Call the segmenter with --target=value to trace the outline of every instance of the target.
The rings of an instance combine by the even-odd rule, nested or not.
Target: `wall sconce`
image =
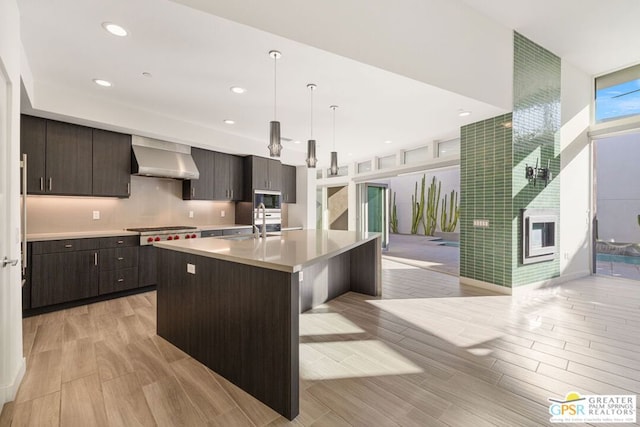
[[[550,160],[548,160],[547,167],[538,168],[538,158],[536,161],[536,166],[534,167],[527,165],[525,167],[525,177],[529,182],[529,183],[533,182],[534,188],[537,180],[544,181],[545,187],[552,178],[552,174],[550,168]]]

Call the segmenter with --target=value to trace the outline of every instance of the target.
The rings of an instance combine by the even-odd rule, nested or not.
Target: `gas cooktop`
[[[149,227],[129,228],[125,229],[128,231],[139,232],[143,233],[146,232],[173,231],[184,230],[193,230],[198,228],[194,226],[157,226],[155,227]]]

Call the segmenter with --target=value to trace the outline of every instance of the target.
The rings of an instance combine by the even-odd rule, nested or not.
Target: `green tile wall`
[[[559,209],[559,185],[560,159],[559,140],[560,118],[560,58],[517,33],[514,34],[514,112],[509,114],[461,127],[461,157],[460,276],[508,287],[514,287],[559,276],[559,260],[522,266],[521,223],[521,210],[525,208]],[[535,186],[525,179],[525,165],[536,165],[536,158],[541,166],[549,164],[554,178],[546,187],[538,181]],[[473,219],[490,221],[487,228],[473,226]]]
[[[465,126],[461,128],[461,156],[460,249],[460,272],[461,276],[504,286],[511,286],[512,271],[511,262],[513,255],[511,214],[512,210],[512,163],[513,151],[511,122],[512,114],[508,114]],[[472,226],[474,220],[489,220],[489,228],[480,228]]]

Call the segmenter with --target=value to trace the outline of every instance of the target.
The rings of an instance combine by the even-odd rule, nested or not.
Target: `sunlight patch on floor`
[[[300,336],[326,335],[364,333],[364,330],[338,313],[326,312],[321,313],[304,313],[300,318]]]
[[[301,378],[307,380],[320,380],[364,377],[413,374],[424,372],[421,368],[380,341],[374,340],[350,340],[348,341],[341,341],[299,344],[301,348],[300,373]]]

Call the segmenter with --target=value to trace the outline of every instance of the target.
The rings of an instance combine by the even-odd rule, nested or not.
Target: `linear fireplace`
[[[554,260],[558,251],[557,244],[558,232],[558,211],[550,209],[524,209],[522,212],[522,250],[523,255],[522,264],[528,264]]]

